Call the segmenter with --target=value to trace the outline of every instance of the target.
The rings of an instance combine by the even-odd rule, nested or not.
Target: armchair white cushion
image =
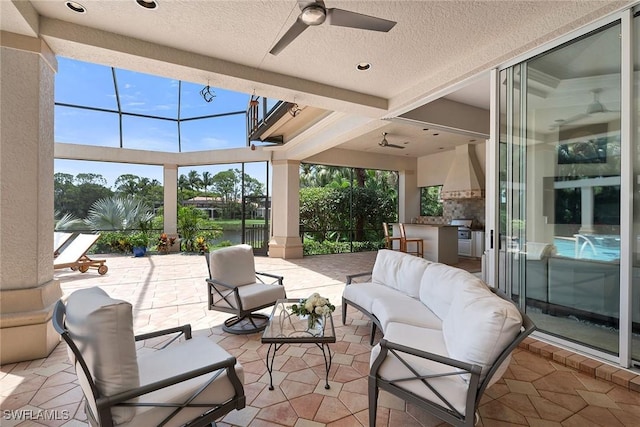
[[[68,345],[73,363],[87,403],[85,411],[91,425],[110,427],[115,425],[130,427],[158,425],[181,426],[197,418],[209,424],[234,409],[242,409],[245,405],[242,368],[229,353],[205,337],[191,338],[191,327],[187,325],[171,329],[134,336],[132,306],[128,302],[111,298],[100,287],[74,291],[65,302],[59,301],[54,311],[53,325]],[[137,353],[135,341],[148,339],[175,333],[181,333],[160,349],[143,348]],[[183,335],[187,340],[170,344]]]
[[[210,260],[210,272],[212,277],[219,281],[232,286],[241,286],[256,283],[256,277],[254,257],[252,248],[248,245],[235,245],[237,246],[226,247],[213,251],[209,254]]]
[[[107,293],[98,287],[74,291],[69,297],[66,304],[66,325],[72,337],[77,340],[94,382],[103,395],[110,396],[140,386],[139,373],[133,328],[132,305],[125,301],[111,298]],[[135,407],[119,407],[111,409],[115,424],[120,424],[131,420],[135,414]],[[91,396],[91,391],[88,379],[84,376],[82,370],[76,368],[81,386],[85,394]],[[93,399],[88,399],[88,403],[92,406],[93,413],[98,414]],[[70,358],[75,365],[78,361],[69,349]]]
[[[209,309],[231,313],[235,315],[224,322],[223,328],[226,332],[238,334],[246,334],[262,331],[266,327],[268,318],[265,314],[255,312],[261,309],[274,305],[277,300],[286,298],[286,294],[283,284],[283,278],[272,274],[256,272],[252,246],[246,245],[237,245],[212,251],[207,259],[210,277],[207,279],[208,287]],[[270,278],[266,282],[259,276]]]

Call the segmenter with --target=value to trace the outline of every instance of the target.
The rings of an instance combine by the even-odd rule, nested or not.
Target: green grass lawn
[[[242,226],[242,221],[239,219],[223,219],[221,220],[210,220],[211,223],[222,228],[224,230],[240,230]],[[261,219],[252,219],[245,221],[246,226],[256,225],[260,225],[265,224],[265,220]]]

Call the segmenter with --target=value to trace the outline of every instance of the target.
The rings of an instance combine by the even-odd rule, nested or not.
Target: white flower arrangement
[[[322,297],[317,293],[314,293],[306,299],[301,299],[299,304],[293,304],[290,308],[293,314],[304,316],[306,315],[315,318],[327,315],[335,310],[335,306],[330,303],[329,299]]]

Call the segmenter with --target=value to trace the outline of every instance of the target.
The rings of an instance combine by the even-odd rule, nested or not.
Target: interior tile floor
[[[339,306],[334,315],[338,342],[331,346],[334,356],[329,378],[331,389],[324,390],[324,364],[317,347],[303,344],[281,349],[276,359],[274,375],[275,391],[268,390],[268,377],[265,364],[266,346],[260,343],[260,334],[237,336],[224,333],[220,326],[227,314],[207,310],[205,279],[208,275],[204,258],[196,255],[170,254],[135,258],[124,256],[107,256],[109,272],[101,277],[93,269],[84,274],[68,270],[55,272],[65,295],[81,288],[100,286],[114,297],[129,300],[134,306],[135,330],[139,333],[190,322],[195,334],[206,336],[235,355],[244,367],[247,408],[224,416],[218,426],[270,426],[318,427],[323,426],[368,426],[367,381],[370,347],[368,343],[369,322],[354,310],[349,310],[347,325],[341,325]],[[640,393],[629,390],[628,383],[633,373],[589,361],[581,355],[576,366],[596,367],[609,375],[608,381],[566,366],[572,357],[570,353],[534,340],[527,340],[526,349],[517,349],[508,370],[502,379],[486,391],[479,409],[481,426],[640,426]],[[2,366],[0,370],[0,426],[86,426],[83,397],[64,345],[60,344],[48,358]],[[256,257],[256,270],[283,275],[288,297],[305,297],[317,291],[339,305],[346,274],[370,271],[375,259],[375,253],[309,256],[297,261]],[[446,425],[391,395],[381,393],[376,426],[435,426]],[[478,271],[480,263],[465,259],[460,266],[474,272]],[[611,375],[625,378],[627,387],[620,386]]]

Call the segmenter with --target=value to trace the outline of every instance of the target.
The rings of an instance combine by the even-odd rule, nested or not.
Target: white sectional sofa
[[[372,319],[372,343],[376,328],[380,328],[384,337],[372,350],[370,362],[369,389],[370,426],[375,426],[378,389],[383,389],[425,409],[452,425],[472,426],[477,405],[485,389],[500,378],[508,366],[511,351],[535,329],[530,319],[511,302],[496,293],[477,277],[463,270],[391,250],[379,250],[372,272],[348,275],[342,301],[342,315],[344,324],[348,305],[354,306]]]

